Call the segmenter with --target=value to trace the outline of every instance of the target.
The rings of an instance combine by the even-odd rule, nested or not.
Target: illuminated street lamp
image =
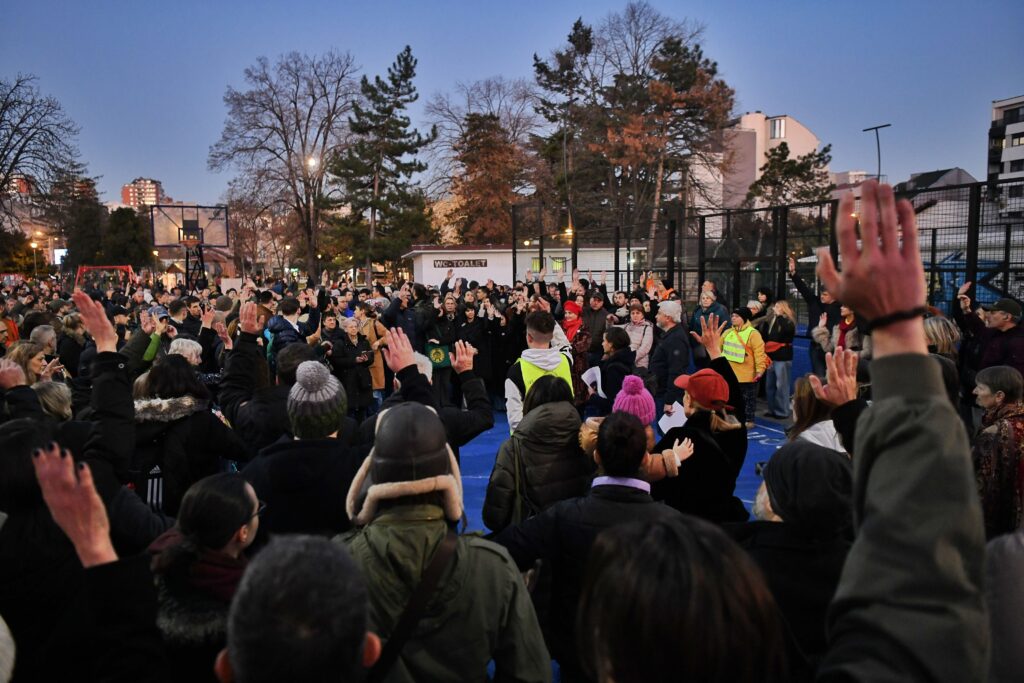
[[[31,249],[33,250],[34,276],[38,276],[37,269],[37,253],[38,243],[33,241],[30,244]]]
[[[315,171],[319,165],[319,161],[316,157],[310,156],[307,160],[307,166],[311,171]]]

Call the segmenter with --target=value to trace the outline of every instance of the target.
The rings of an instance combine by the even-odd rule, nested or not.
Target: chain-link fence
[[[816,247],[827,246],[837,259],[834,229],[838,200],[821,203],[713,212],[690,210],[678,203],[667,203],[649,220],[616,221],[608,218],[602,224],[574,225],[566,210],[548,211],[538,204],[520,205],[513,210],[514,246],[518,278],[528,267],[535,271],[546,267],[549,273],[570,272],[574,266],[585,272],[607,271],[608,288],[628,290],[637,285],[648,270],[670,283],[689,306],[695,303],[703,281],[713,280],[724,303],[741,306],[762,288],[791,301],[803,322],[806,308],[788,276],[789,258],[796,260],[798,274],[815,290]],[[1005,296],[1024,301],[1024,178],[920,190],[900,195],[912,202],[918,221],[920,246],[928,283],[929,304],[947,312],[959,286],[966,281],[974,282],[973,298],[984,304]],[[860,214],[859,200],[854,208],[854,219]]]

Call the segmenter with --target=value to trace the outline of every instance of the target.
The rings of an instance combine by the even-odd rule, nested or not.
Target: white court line
[[[756,431],[760,429],[764,429],[769,431],[773,431],[782,434],[787,433],[783,430],[758,424],[753,431]]]

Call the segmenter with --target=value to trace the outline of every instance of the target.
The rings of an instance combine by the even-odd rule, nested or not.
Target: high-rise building
[[[988,181],[1007,179],[1024,179],[1024,95],[993,101],[988,150],[988,170],[987,177]],[[1022,186],[1016,188],[1015,192],[1020,194]]]
[[[121,197],[122,204],[129,207],[136,208],[146,205],[150,206],[162,203],[165,198],[160,181],[148,178],[137,178],[129,183],[122,186]]]

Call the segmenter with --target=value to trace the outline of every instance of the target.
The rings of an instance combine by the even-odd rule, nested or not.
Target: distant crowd
[[[451,270],[440,283],[356,284],[330,271],[301,281],[246,279],[240,289],[186,289],[98,273],[82,283],[26,277],[3,285],[0,312],[0,681],[552,681],[1015,680],[1024,665],[1024,594],[1016,579],[1024,568],[1024,341],[1020,302],[1007,298],[978,309],[965,282],[948,318],[927,305],[913,210],[885,185],[864,184],[859,237],[844,198],[837,228],[843,271],[820,252],[817,290],[789,263],[792,288],[809,314],[800,322],[783,292],[759,289],[744,306],[727,308],[710,280],[688,310],[670,283],[647,273],[627,290],[609,290],[603,274],[529,272],[512,284],[472,281]],[[487,534],[466,533],[459,451],[505,414],[509,433],[495,454],[482,512]],[[783,424],[787,442],[757,468],[762,480],[752,504],[735,496],[757,417]],[[805,322],[812,374],[793,377],[794,341]]]

